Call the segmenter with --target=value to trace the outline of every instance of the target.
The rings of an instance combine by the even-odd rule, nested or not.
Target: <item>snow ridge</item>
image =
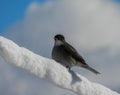
[[[64,67],[53,60],[51,59],[45,58],[32,52],[25,48],[19,46],[12,41],[1,36],[0,37],[0,55],[6,62],[28,71],[29,72],[35,75],[40,78],[42,78],[50,82],[59,87],[64,89],[69,90],[77,94],[78,95],[120,95],[120,94],[116,93],[118,92],[113,91],[106,87],[100,84],[93,82],[90,81],[84,77],[72,71],[68,72],[68,70]]]

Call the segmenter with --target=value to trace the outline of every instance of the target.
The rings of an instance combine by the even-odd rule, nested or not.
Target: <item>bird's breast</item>
[[[60,47],[55,46],[53,49],[52,54],[52,58],[58,62],[62,63],[62,64],[67,66],[70,65],[68,66],[76,65],[76,60],[66,51],[61,47],[59,46]]]
[[[65,58],[66,56],[66,54],[64,50],[59,46],[55,46],[53,49],[52,54],[52,58],[56,60],[61,60]]]

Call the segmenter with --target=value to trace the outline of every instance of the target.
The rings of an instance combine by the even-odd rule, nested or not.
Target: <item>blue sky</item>
[[[119,3],[120,1],[120,0],[112,0]]]
[[[118,7],[120,0],[108,0],[108,4],[105,0],[55,0],[58,2],[50,2],[44,3],[48,0],[0,0],[0,34],[5,37],[13,41],[19,45],[23,47],[27,48],[36,53],[42,56],[51,58],[51,50],[53,46],[53,42],[54,42],[53,38],[56,33],[60,33],[64,35],[69,42],[76,48],[85,59],[89,65],[94,67],[102,73],[100,76],[95,76],[85,70],[80,69],[76,70],[86,77],[91,80],[103,84],[108,87],[119,92],[120,86],[120,78],[119,71],[120,63],[119,65],[120,60],[119,55],[120,57],[120,43],[119,45],[120,36],[119,38],[120,32],[120,13]],[[24,70],[19,70],[6,64],[0,60],[0,84],[0,95],[8,95],[3,93],[9,93],[9,95],[47,95],[51,92],[51,95],[57,95],[53,93],[55,90],[57,94],[58,95],[65,95],[64,92],[59,89],[57,91],[55,87],[48,86],[48,83],[38,80],[37,82],[33,75],[25,74]],[[17,94],[20,92],[27,92],[24,94]],[[118,4],[111,3],[110,1],[116,2]],[[23,86],[27,88],[22,91]],[[47,88],[49,88],[49,91],[44,90]],[[15,90],[16,94],[12,94]],[[29,92],[34,93],[34,94],[29,94]],[[24,84],[20,86],[19,83]],[[44,89],[42,91],[38,88]],[[6,91],[7,88],[10,91]],[[2,30],[4,32],[2,35]],[[63,94],[58,94],[62,92]],[[15,85],[13,88],[13,84]],[[34,92],[33,90],[34,87]],[[37,94],[36,93],[41,93]]]
[[[0,0],[0,32],[3,32],[4,30],[5,29],[11,25],[13,23],[23,18],[24,14],[24,13],[26,10],[26,9],[31,2],[36,1],[42,3],[43,3],[47,0]]]

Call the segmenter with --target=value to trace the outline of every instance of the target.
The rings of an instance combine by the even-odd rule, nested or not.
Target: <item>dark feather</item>
[[[82,56],[80,56],[78,52],[77,53],[76,49],[74,49],[71,45],[66,42],[62,45],[61,45],[65,50],[67,52],[74,58],[78,61],[85,65],[86,65],[85,61]]]

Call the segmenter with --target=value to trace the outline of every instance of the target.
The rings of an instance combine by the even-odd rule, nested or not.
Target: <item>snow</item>
[[[93,82],[90,81],[84,77],[79,74],[76,73],[72,71],[69,72],[66,68],[54,61],[54,60],[43,57],[34,53],[27,49],[23,47],[21,47],[16,44],[12,41],[1,36],[0,37],[0,55],[6,62],[28,71],[29,72],[35,75],[40,78],[45,79],[45,80],[50,82],[59,87],[64,89],[69,90],[77,94],[78,95],[120,95],[116,92],[100,84]]]

